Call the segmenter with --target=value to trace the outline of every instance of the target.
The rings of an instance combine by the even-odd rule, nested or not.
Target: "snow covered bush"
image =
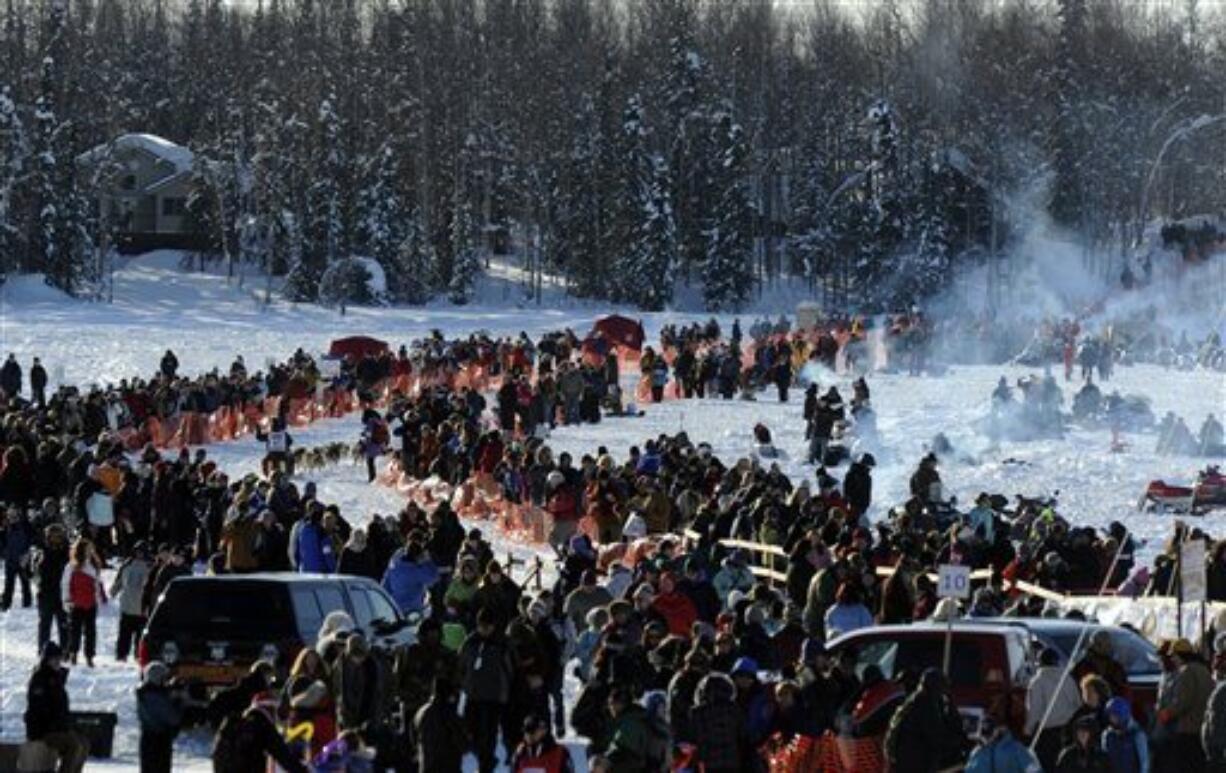
[[[320,303],[331,306],[362,305],[378,305],[386,303],[386,280],[382,267],[373,259],[358,257],[349,257],[334,262],[324,273],[320,279],[318,296]]]

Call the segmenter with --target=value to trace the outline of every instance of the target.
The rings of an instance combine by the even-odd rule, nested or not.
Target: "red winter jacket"
[[[697,611],[689,597],[678,591],[658,595],[652,605],[652,609],[663,617],[671,635],[687,637],[691,634],[692,625],[698,618]]]
[[[105,591],[99,579],[97,569],[90,563],[78,568],[71,563],[65,567],[61,582],[63,603],[77,609],[88,610],[106,602]]]

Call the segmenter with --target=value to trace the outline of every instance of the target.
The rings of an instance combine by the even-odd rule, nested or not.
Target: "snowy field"
[[[0,353],[15,352],[25,368],[33,355],[43,357],[54,382],[87,384],[152,373],[163,351],[172,347],[187,374],[228,365],[241,352],[251,367],[286,357],[299,347],[317,353],[339,334],[372,334],[397,345],[438,327],[451,336],[484,329],[496,334],[535,333],[569,326],[582,336],[602,309],[580,306],[559,309],[517,308],[507,291],[474,307],[350,311],[343,319],[335,311],[277,303],[266,311],[258,304],[258,282],[240,290],[210,274],[183,274],[170,254],[132,263],[116,275],[114,304],[73,303],[28,280],[12,280],[0,290]],[[990,391],[1001,374],[1013,381],[1034,371],[1020,368],[966,367],[939,378],[870,375],[880,434],[873,518],[903,500],[911,471],[935,433],[945,432],[963,459],[946,462],[940,469],[948,491],[968,504],[979,491],[1036,496],[1059,492],[1060,512],[1075,523],[1101,527],[1119,519],[1147,543],[1140,552],[1148,560],[1169,532],[1170,517],[1136,512],[1136,501],[1148,480],[1188,481],[1204,460],[1154,455],[1154,435],[1125,435],[1126,451],[1111,453],[1109,432],[1073,430],[1062,439],[1028,443],[1005,443],[993,451],[972,425],[987,412]],[[706,441],[728,463],[752,453],[751,426],[760,421],[770,428],[786,457],[779,463],[794,480],[813,478],[814,468],[804,464],[803,392],[794,389],[790,403],[778,404],[772,390],[753,401],[680,401],[642,407],[647,415],[557,430],[549,443],[578,456],[605,444],[617,458],[650,436],[684,430],[696,441]],[[113,762],[89,769],[135,769],[137,740],[133,691],[139,677],[135,665],[116,665],[110,655],[117,623],[117,611],[107,607],[100,616],[98,669],[75,668],[68,684],[75,709],[116,711],[121,715]],[[1165,371],[1144,366],[1119,369],[1105,390],[1149,397],[1156,417],[1172,409],[1196,429],[1207,413],[1226,414],[1226,379],[1219,373]],[[35,662],[36,612],[17,608],[0,617],[0,732],[6,740],[21,738],[26,679]],[[359,524],[373,513],[394,513],[402,503],[392,490],[366,484],[363,470],[347,461],[309,477],[318,482],[321,499],[338,503],[348,518]],[[209,449],[231,477],[257,470],[263,448],[250,439]],[[322,422],[294,433],[304,446],[358,437],[358,419],[353,417]],[[207,769],[209,739],[191,734],[178,744],[176,769]],[[654,314],[643,317],[651,341],[664,323],[689,321],[693,315]],[[1213,534],[1226,534],[1226,512],[1195,520]],[[496,552],[531,557],[534,548],[497,541]],[[849,398],[849,378],[838,376],[832,379]],[[1077,385],[1064,385],[1066,407]]]

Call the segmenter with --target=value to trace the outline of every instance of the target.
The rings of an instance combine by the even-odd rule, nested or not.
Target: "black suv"
[[[179,682],[210,687],[230,684],[260,658],[271,661],[282,671],[287,671],[300,650],[314,645],[325,615],[338,610],[346,612],[374,647],[392,648],[414,642],[417,619],[406,619],[384,589],[370,579],[346,576],[281,573],[262,573],[246,575],[182,577],[170,582],[155,606],[139,650],[141,666],[155,659],[165,662]]]

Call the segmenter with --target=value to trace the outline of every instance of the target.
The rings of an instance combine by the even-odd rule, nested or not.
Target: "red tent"
[[[343,358],[357,360],[367,356],[373,356],[385,353],[389,350],[388,342],[365,336],[354,336],[345,338],[333,340],[330,345],[328,357]]]
[[[620,315],[610,315],[601,318],[596,321],[593,328],[592,335],[599,333],[612,344],[637,351],[641,351],[645,336],[641,323]]]

